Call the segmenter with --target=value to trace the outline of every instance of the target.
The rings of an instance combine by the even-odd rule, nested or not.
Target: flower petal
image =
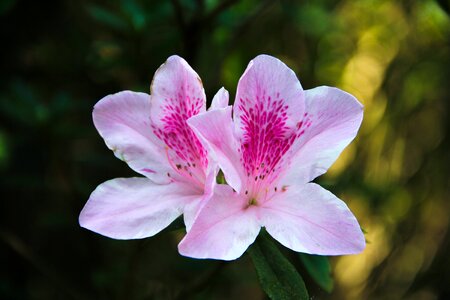
[[[296,138],[297,124],[302,118],[304,111],[304,96],[302,87],[294,72],[278,59],[265,55],[260,55],[251,61],[239,82],[234,108],[234,114],[237,136],[241,145],[242,163],[249,178],[259,178],[276,177],[285,162],[285,154],[289,149]]]
[[[176,182],[164,185],[159,185],[152,183],[148,178],[117,178],[106,182],[98,186],[91,195],[88,201],[80,214],[79,221],[81,226],[90,230],[109,237],[117,239],[135,239],[153,236],[169,225],[173,221],[182,214],[184,206],[194,201],[198,201],[202,197],[201,192],[186,184],[176,183]]]
[[[191,229],[180,243],[178,247],[180,254],[190,257],[197,258],[208,258],[226,260],[233,260],[239,257],[245,252],[249,245],[254,242],[259,232],[260,227],[255,214],[256,210],[252,207],[247,208],[245,199],[238,196],[230,187],[223,185],[219,185],[216,189],[216,193],[204,207],[199,214]]]
[[[229,107],[211,110],[207,112],[191,117],[188,121],[189,126],[192,128],[206,148],[209,154],[212,158],[212,160],[217,161],[225,176],[227,183],[237,191],[240,191],[243,177],[243,170],[240,163],[240,156],[238,152],[239,147],[233,131],[233,122],[231,116],[232,109],[230,105]]]
[[[223,87],[216,93],[217,94],[213,97],[212,102],[210,108],[210,109],[214,109],[223,108],[227,107],[229,102],[229,94],[227,90]]]
[[[261,218],[261,223],[273,237],[285,246],[295,251],[321,255],[336,255],[355,254],[361,252],[365,246],[365,238],[356,219],[345,203],[330,192],[313,183],[309,183],[299,187],[291,186],[269,201],[263,204],[260,214]]]
[[[287,171],[282,182],[288,185],[296,183],[304,183],[309,182],[318,176],[326,172],[328,168],[332,165],[346,146],[354,139],[361,124],[363,116],[363,106],[351,95],[339,89],[335,88],[322,86],[306,91],[306,110],[305,117],[302,121],[302,136],[297,140],[293,146],[296,152],[291,162],[291,167]]]
[[[185,121],[192,116],[202,112],[206,111],[206,98],[202,84],[200,79],[196,72],[191,68],[185,60],[177,56],[171,56],[167,60],[156,72],[151,87],[151,103],[152,107],[151,114],[153,131],[167,147],[169,150],[169,156],[172,163],[175,166],[188,177],[192,175],[200,179],[200,182],[204,180],[207,163],[207,155],[201,144]]]
[[[183,212],[184,222],[186,227],[186,231],[189,232],[191,227],[197,216],[205,204],[209,201],[213,194],[216,184],[216,179],[219,169],[215,162],[210,162],[207,172],[203,195],[200,201],[193,201],[185,206]]]
[[[98,131],[105,141],[109,149],[113,150],[115,155],[126,162],[135,171],[146,176],[152,180],[159,183],[166,183],[170,181],[166,174],[170,169],[166,156],[155,135],[153,134],[150,123],[150,96],[147,94],[128,91],[124,91],[115,94],[109,95],[100,100],[94,107],[93,114],[93,121]]]

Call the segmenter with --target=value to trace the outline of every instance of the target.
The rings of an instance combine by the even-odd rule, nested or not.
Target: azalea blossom
[[[125,91],[104,97],[95,106],[93,112],[93,121],[98,131],[114,154],[124,161],[135,171],[146,177],[124,178],[116,178],[99,185],[94,191],[80,214],[79,221],[81,226],[106,236],[118,239],[132,239],[149,237],[159,232],[182,214],[188,231],[203,202],[211,195],[218,168],[209,158],[207,152],[185,121],[189,118],[205,111],[206,99],[201,80],[195,71],[179,56],[172,56],[156,71],[151,87],[151,94]],[[212,107],[217,108],[224,106],[223,99],[227,92],[223,89],[214,97]]]
[[[239,81],[234,107],[229,106],[199,114],[189,119],[188,124],[193,128],[210,154],[219,164],[229,185],[217,185],[212,197],[199,213],[191,229],[179,245],[179,252],[188,257],[230,260],[240,257],[255,240],[262,226],[281,244],[295,251],[323,255],[341,255],[361,252],[365,246],[365,239],[356,219],[345,203],[330,192],[310,181],[326,172],[342,151],[355,137],[363,118],[363,107],[353,96],[339,89],[325,86],[304,91],[294,72],[278,59],[265,55],[261,55],[252,60]]]

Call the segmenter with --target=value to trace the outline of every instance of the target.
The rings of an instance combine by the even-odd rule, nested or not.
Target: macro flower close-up
[[[450,203],[449,199],[450,131],[450,0],[422,0],[400,1],[370,0],[297,1],[285,0],[125,0],[39,1],[7,0],[0,3],[0,34],[2,39],[0,101],[0,299],[147,300],[313,300],[427,300],[450,299]]]
[[[294,72],[278,59],[267,55],[260,55],[250,62],[239,82],[234,105],[196,115],[188,120],[189,125],[194,129],[211,155],[219,164],[229,185],[218,185],[214,193],[200,213],[193,226],[179,246],[180,254],[193,257],[230,260],[238,258],[256,238],[261,227],[265,227],[268,233],[282,244],[295,251],[313,254],[332,255],[352,254],[361,252],[365,245],[364,236],[357,221],[345,203],[328,191],[311,181],[326,171],[356,135],[363,117],[363,106],[351,95],[336,88],[322,87],[304,91]]]

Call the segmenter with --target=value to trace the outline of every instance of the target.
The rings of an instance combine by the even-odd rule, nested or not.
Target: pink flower
[[[178,246],[180,253],[189,257],[231,260],[240,257],[257,236],[261,227],[265,227],[268,233],[282,244],[295,251],[323,255],[337,255],[358,253],[365,248],[365,239],[356,219],[346,205],[334,195],[311,181],[318,176],[326,172],[342,151],[355,137],[362,120],[363,107],[353,96],[336,88],[322,87],[304,91],[294,72],[278,59],[262,54],[251,61],[239,82],[233,112],[231,106],[199,114],[189,119],[188,123],[195,131],[210,154],[219,164],[229,185],[218,185],[212,197],[200,212],[191,229]]]
[[[197,212],[206,199],[211,195],[217,172],[217,165],[211,163],[206,151],[185,121],[189,118],[205,111],[206,99],[200,78],[192,68],[180,57],[172,56],[156,71],[151,87],[151,95],[129,91],[125,91],[104,97],[95,105],[93,113],[94,124],[110,149],[114,151],[115,155],[126,162],[133,170],[145,176],[132,178],[116,178],[99,185],[91,195],[80,215],[79,220],[81,226],[106,236],[118,239],[133,239],[153,236],[182,214],[188,230]],[[221,90],[215,98],[212,107],[217,108],[228,105],[221,100],[227,91]]]

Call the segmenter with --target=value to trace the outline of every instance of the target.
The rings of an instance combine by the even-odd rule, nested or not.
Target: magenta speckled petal
[[[265,55],[261,55],[252,60],[239,81],[234,108],[234,118],[236,125],[236,132],[240,145],[241,163],[244,167],[250,189],[254,190],[260,181],[269,182],[273,180],[283,168],[288,158],[288,153],[298,134],[298,124],[304,113],[304,95],[302,87],[294,72],[278,59]]]
[[[171,163],[175,167],[177,171],[175,175],[180,175],[193,182],[203,182],[206,177],[205,170],[208,164],[207,154],[205,150],[186,122],[189,118],[202,112],[206,111],[206,99],[203,87],[200,79],[193,69],[181,57],[175,56],[171,56],[167,60],[156,72],[151,87],[151,115],[153,131],[158,138],[162,141],[167,149],[167,155]]]

